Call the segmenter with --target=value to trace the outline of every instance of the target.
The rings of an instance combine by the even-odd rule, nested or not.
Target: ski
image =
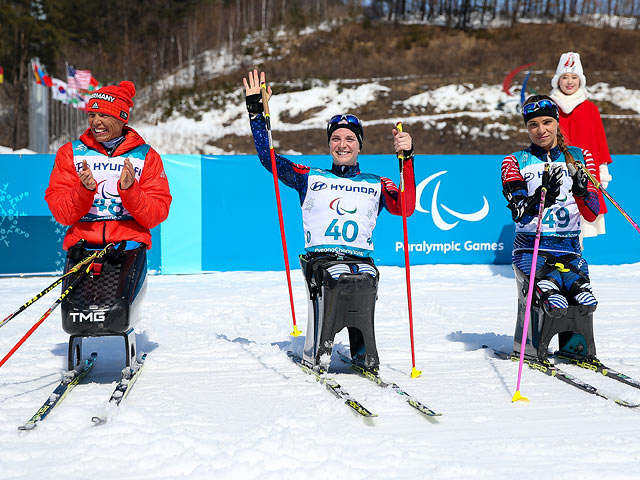
[[[640,389],[640,381],[632,378],[605,365],[596,358],[588,358],[570,353],[557,351],[554,355],[554,358],[603,375],[635,388]]]
[[[432,417],[441,416],[442,414],[436,412],[422,403],[413,396],[409,394],[395,383],[391,382],[386,382],[378,375],[365,368],[344,355],[340,352],[337,352],[341,360],[345,363],[351,366],[352,369],[361,376],[371,381],[382,388],[391,388],[396,393],[403,397],[410,406],[414,408],[427,417]]]
[[[116,407],[121,403],[121,402],[129,393],[137,380],[142,370],[147,355],[146,352],[134,366],[126,367],[122,370],[122,375],[111,396],[107,404]],[[109,415],[105,415],[99,416],[93,416],[91,420],[96,425],[101,425],[106,423]]]
[[[371,412],[355,399],[336,382],[333,378],[327,377],[313,369],[303,363],[302,359],[290,352],[288,352],[288,357],[306,373],[315,376],[317,381],[325,385],[326,388],[337,397],[343,400],[345,404],[358,414],[367,418],[378,416]]]
[[[614,402],[619,405],[631,408],[635,408],[640,407],[640,404],[634,404],[629,402],[603,390],[591,385],[550,363],[548,360],[542,361],[525,356],[524,361],[531,369],[539,371],[547,375],[558,379],[583,391]],[[493,350],[495,356],[502,359],[519,362],[519,354],[509,353]]]
[[[93,366],[97,357],[97,353],[93,352],[91,356],[74,369],[63,373],[63,377],[60,383],[55,389],[39,410],[33,416],[33,417],[24,424],[17,428],[23,431],[30,430],[36,427],[39,422],[45,419],[48,415],[66,396],[89,372]]]

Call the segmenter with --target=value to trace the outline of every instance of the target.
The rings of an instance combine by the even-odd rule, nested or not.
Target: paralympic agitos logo
[[[101,194],[103,198],[108,199],[113,199],[118,198],[120,197],[119,193],[111,193],[106,190],[107,186],[107,180],[101,180],[97,185],[97,186],[101,186]]]
[[[453,229],[461,220],[469,222],[476,222],[485,218],[489,212],[489,203],[486,197],[482,196],[483,200],[483,205],[481,209],[471,213],[461,213],[455,211],[443,204],[439,203],[438,196],[442,180],[438,180],[433,191],[431,202],[431,211],[424,209],[421,204],[421,198],[424,191],[430,182],[447,173],[447,171],[441,171],[428,177],[417,185],[416,190],[416,211],[424,213],[431,213],[435,225],[440,229],[445,231]],[[452,216],[459,219],[452,223],[445,222],[440,213],[440,207]]]
[[[329,207],[333,210],[335,210],[338,215],[353,214],[357,212],[357,207],[354,206],[352,210],[350,210],[341,205],[341,201],[342,199],[343,198],[339,197],[331,201]]]

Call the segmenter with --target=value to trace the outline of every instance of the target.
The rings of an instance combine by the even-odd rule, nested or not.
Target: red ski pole
[[[266,82],[261,83],[261,91],[263,103],[270,154],[272,171],[273,176],[281,236],[286,274],[288,287],[293,325],[293,331],[289,334],[294,337],[300,335],[301,331],[298,328],[296,323],[294,303],[292,289],[289,264],[282,209],[280,197],[278,175],[272,136]]]
[[[18,342],[5,356],[0,362],[0,367],[2,367],[6,362],[22,345],[55,309],[61,304],[64,299],[79,283],[91,270],[95,259],[102,257],[113,244],[108,244],[104,249],[97,253],[87,268],[82,270],[73,278],[68,286],[65,290],[51,306]]]
[[[405,259],[406,284],[408,304],[408,308],[412,365],[411,377],[415,378],[421,375],[422,372],[416,369],[415,362],[415,354],[413,328],[412,302],[411,293],[410,270],[407,221],[405,195],[405,189],[403,169],[405,159],[402,152],[398,152],[397,155],[399,161],[400,171],[400,198],[402,214],[403,226],[404,255]],[[402,123],[398,122],[396,125],[398,132],[402,132]]]

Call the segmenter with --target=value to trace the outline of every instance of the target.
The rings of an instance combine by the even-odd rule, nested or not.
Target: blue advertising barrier
[[[149,269],[168,274],[194,273],[225,270],[282,270],[284,266],[272,177],[260,164],[255,155],[164,155],[163,159],[173,198],[169,218],[153,231],[153,246],[149,256]],[[408,220],[410,256],[412,264],[509,264],[515,229],[501,192],[500,173],[501,155],[417,155],[415,162],[417,190],[416,212]],[[54,155],[0,155],[0,274],[19,274],[62,271],[65,255],[61,247],[66,228],[56,223],[43,199],[53,162]],[[640,249],[627,247],[640,241],[638,234],[612,205],[608,205],[609,212],[606,216],[606,235],[585,239],[585,256],[590,264],[615,264],[640,262]],[[373,238],[375,248],[374,259],[378,265],[404,265],[402,219],[382,211]],[[617,155],[610,167],[613,178],[609,192],[637,222],[640,217],[640,208],[634,196],[635,184],[629,172],[635,171],[638,155]],[[291,267],[298,266],[297,255],[303,252],[303,233],[298,193],[282,185],[281,194]],[[361,170],[389,177],[397,184],[399,175],[397,161],[393,155],[360,155]],[[325,168],[331,166],[331,157],[324,155],[291,155],[291,159],[298,163]]]

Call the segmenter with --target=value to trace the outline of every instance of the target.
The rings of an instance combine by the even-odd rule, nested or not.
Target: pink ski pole
[[[520,392],[521,379],[529,324],[536,270],[537,259],[541,235],[541,230],[545,199],[547,191],[547,187],[542,184],[541,193],[541,199],[539,207],[537,219],[536,234],[534,245],[527,297],[527,301],[521,342],[518,374],[516,391],[511,402],[522,401],[529,401],[527,397],[522,396]],[[544,169],[546,173],[549,169],[549,163],[546,163]]]
[[[599,189],[620,212],[639,233],[640,233],[640,228],[636,222],[634,222],[624,209],[620,206],[604,188],[601,184],[589,171],[585,165],[580,162],[575,162],[586,174],[595,187]]]

